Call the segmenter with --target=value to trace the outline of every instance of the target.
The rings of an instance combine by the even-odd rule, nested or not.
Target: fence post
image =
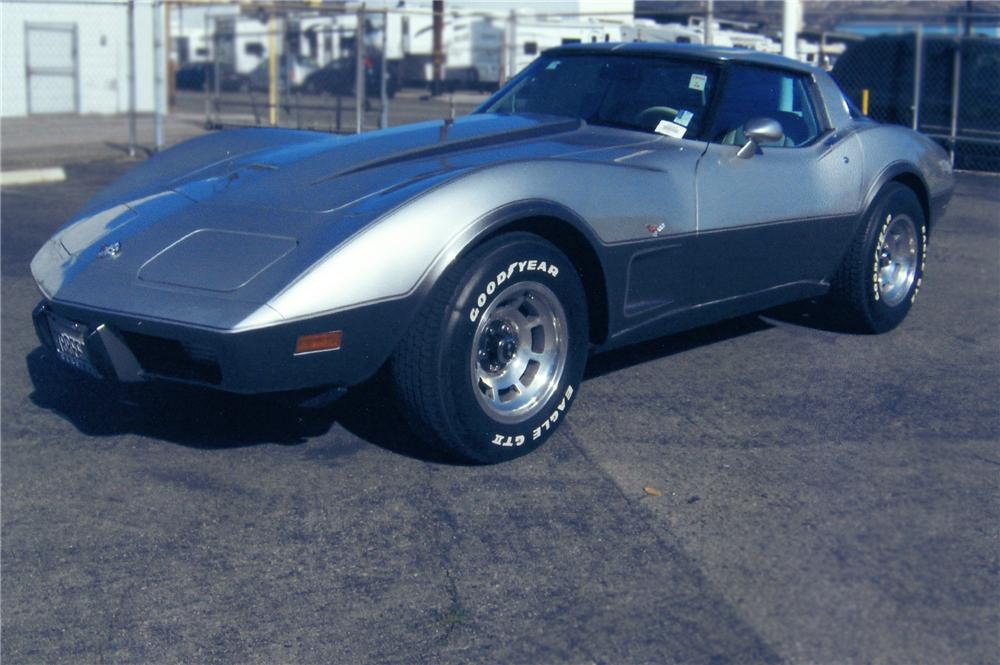
[[[215,22],[211,18],[207,10],[204,16],[205,32],[203,39],[207,52],[209,45],[209,41],[211,38],[211,56],[215,61],[218,52],[216,35],[215,34]],[[206,74],[203,80],[203,85],[205,109],[205,124],[206,128],[212,127],[211,108],[211,95],[208,78],[206,69]]]
[[[383,12],[381,55],[380,74],[380,100],[381,104],[380,123],[380,128],[384,129],[388,127],[388,102],[387,79],[387,61],[388,39],[388,11]]]
[[[952,165],[954,166],[960,95],[960,84],[962,60],[961,54],[962,32],[962,19],[959,19],[955,40],[955,46],[953,62],[953,71],[951,117],[949,137],[949,154]]]
[[[913,101],[913,112],[912,129],[919,132],[919,117],[922,93],[923,57],[923,25],[918,23],[915,35],[915,40],[914,59],[915,57],[914,72]]]
[[[499,57],[498,80],[498,86],[501,87],[506,83],[507,77],[507,40],[508,26],[505,24],[504,29],[501,33],[501,40]]]
[[[714,44],[714,4],[713,0],[706,0],[706,11],[704,35],[704,43],[709,46]]]
[[[507,45],[508,49],[506,55],[508,64],[506,74],[507,81],[517,73],[516,61],[517,55],[517,15],[516,10],[512,8],[508,20],[509,35],[507,38]]]
[[[444,76],[443,67],[444,56],[443,47],[444,13],[444,5],[443,0],[432,0],[432,75],[431,92],[432,96],[441,95]]]
[[[217,127],[221,125],[221,69],[219,55],[218,20],[213,22],[213,74],[212,79],[214,122]]]
[[[135,156],[136,150],[136,76],[135,31],[135,0],[129,0],[127,8],[127,24],[128,74],[129,96],[129,131],[128,152],[129,156]]]
[[[153,8],[154,78],[154,138],[155,150],[160,150],[164,143],[163,130],[164,84],[163,61],[164,57],[163,26],[163,14],[164,6],[161,0],[154,0]]]
[[[273,127],[277,126],[278,98],[278,73],[277,40],[276,36],[277,26],[276,14],[272,11],[269,16],[268,29],[268,68],[269,90],[269,125]]]
[[[364,24],[365,18],[364,3],[361,4],[357,13],[357,24],[355,34],[355,95],[356,133],[362,133],[364,126],[364,104],[366,95],[364,61]]]

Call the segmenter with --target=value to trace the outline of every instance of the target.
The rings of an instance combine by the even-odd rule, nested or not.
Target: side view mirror
[[[776,142],[782,140],[784,136],[782,127],[777,121],[766,117],[755,117],[745,122],[743,130],[748,141],[736,152],[738,157],[746,159],[753,157],[759,144],[766,142]]]

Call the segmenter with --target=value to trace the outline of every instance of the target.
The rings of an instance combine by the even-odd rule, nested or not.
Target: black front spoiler
[[[289,392],[305,389],[354,386],[370,378],[388,359],[414,313],[418,301],[414,296],[362,306],[326,315],[243,331],[214,330],[187,324],[135,317],[130,315],[87,308],[59,301],[43,301],[34,309],[33,318],[37,335],[45,347],[56,348],[48,322],[49,314],[87,327],[86,349],[90,362],[105,379],[125,383],[159,379],[202,385],[230,392],[249,394]],[[343,348],[326,352],[294,354],[298,337],[343,330]],[[158,344],[166,351],[153,358],[150,347]],[[212,363],[211,372],[192,370],[204,370],[206,361]]]

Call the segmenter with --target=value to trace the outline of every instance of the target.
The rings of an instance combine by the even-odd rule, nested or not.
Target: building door
[[[27,104],[28,114],[60,113],[78,113],[78,68],[76,24],[67,24],[26,23]]]

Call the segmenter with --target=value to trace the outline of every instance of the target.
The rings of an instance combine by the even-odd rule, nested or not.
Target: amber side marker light
[[[298,337],[295,348],[295,355],[326,351],[337,350],[341,348],[342,336],[342,331],[333,331],[322,333],[302,336]]]

